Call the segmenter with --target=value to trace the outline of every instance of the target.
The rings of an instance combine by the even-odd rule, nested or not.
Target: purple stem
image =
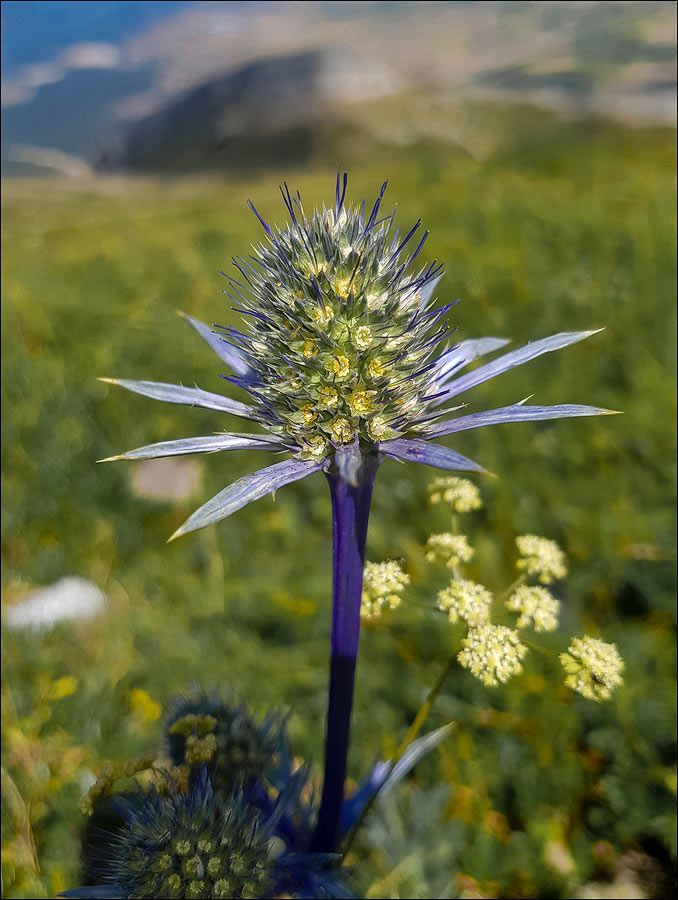
[[[333,544],[333,595],[329,694],[324,779],[318,822],[311,843],[311,849],[320,852],[334,852],[338,844],[341,813],[344,795],[356,659],[358,651],[363,574],[367,531],[372,490],[381,457],[375,453],[364,454],[355,487],[344,480],[336,469],[327,474],[332,500]]]

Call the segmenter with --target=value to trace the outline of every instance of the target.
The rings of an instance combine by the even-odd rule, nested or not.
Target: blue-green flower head
[[[177,703],[169,719],[167,727],[167,750],[174,766],[207,764],[216,789],[228,794],[236,787],[249,784],[255,779],[264,779],[284,741],[282,716],[274,714],[269,715],[260,722],[251,716],[244,705],[229,704],[218,697],[203,694],[195,698],[186,698]]]
[[[241,279],[229,278],[229,294],[247,319],[245,333],[227,328],[224,333],[246,353],[252,372],[239,382],[252,393],[259,418],[302,459],[331,461],[339,447],[351,444],[368,451],[377,442],[410,433],[425,433],[421,419],[429,409],[429,365],[448,329],[440,322],[447,308],[426,313],[426,290],[438,277],[442,267],[434,264],[412,271],[428,232],[412,247],[421,222],[403,236],[395,226],[395,215],[379,218],[386,183],[369,211],[363,206],[349,206],[345,201],[345,182],[333,208],[316,210],[306,218],[299,196],[293,199],[286,186],[282,192],[291,221],[284,229],[273,228],[262,221],[269,241],[260,245],[253,260],[235,260]]]
[[[243,321],[242,327],[208,326],[186,315],[187,320],[233,372],[222,377],[250,393],[249,404],[200,389],[162,383],[104,379],[155,399],[218,410],[248,419],[262,429],[256,433],[228,433],[161,442],[111,458],[138,459],[234,449],[254,449],[287,454],[291,457],[236,481],[194,513],[174,536],[212,524],[262,496],[317,471],[337,472],[353,485],[368,456],[377,462],[386,456],[454,471],[483,471],[482,466],[435,440],[458,431],[502,423],[601,414],[609,411],[583,405],[527,406],[525,400],[497,409],[450,417],[462,408],[456,399],[477,385],[542,354],[568,346],[596,332],[562,333],[506,353],[464,375],[459,373],[475,359],[504,347],[506,339],[489,337],[451,344],[446,316],[453,304],[435,305],[434,291],[441,277],[442,265],[418,263],[428,232],[421,232],[421,221],[401,232],[394,212],[383,216],[384,183],[375,202],[352,205],[346,199],[347,176],[337,179],[334,205],[305,214],[299,194],[293,197],[286,185],[281,189],[289,221],[282,229],[271,225],[258,215],[266,237],[249,258],[234,258],[236,276],[227,275],[227,294]]]
[[[223,805],[205,773],[187,793],[150,791],[140,803],[121,798],[118,806],[124,819],[124,826],[109,836],[105,853],[98,866],[102,882],[85,895],[129,898],[252,898],[266,896],[274,883],[270,857],[271,829],[260,823],[251,806],[236,796]]]
[[[87,853],[89,886],[72,889],[59,895],[68,898],[107,898],[111,900],[171,900],[175,898],[264,898],[273,896],[351,898],[338,854],[307,852],[311,823],[300,816],[302,791],[307,791],[307,770],[303,767],[287,777],[279,791],[234,792],[226,798],[215,787],[206,766],[193,774],[187,791],[173,785],[169,790],[131,791],[108,798],[107,816],[97,816],[96,839]]]

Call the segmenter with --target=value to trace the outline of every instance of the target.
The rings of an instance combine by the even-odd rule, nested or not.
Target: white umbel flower
[[[566,672],[565,682],[568,687],[591,700],[606,700],[610,698],[614,689],[623,684],[622,673],[625,665],[619,654],[616,644],[604,642],[586,635],[582,638],[574,638],[567,652],[560,654],[560,660]]]
[[[567,573],[566,557],[558,545],[553,541],[533,535],[528,534],[517,537],[516,542],[521,558],[517,563],[518,568],[524,570],[527,575],[535,576],[544,584],[548,584],[555,580],[563,578]]]
[[[457,657],[460,664],[488,686],[496,686],[499,682],[505,683],[514,675],[522,671],[522,661],[527,649],[520,641],[517,632],[509,628],[488,623],[471,629],[462,643],[463,648]]]
[[[536,632],[554,631],[558,626],[558,618],[560,602],[544,587],[520,585],[511,595],[506,603],[508,609],[521,614],[517,622],[517,628],[533,627]]]
[[[402,570],[401,564],[393,559],[379,563],[366,562],[364,571],[362,601],[361,606],[361,617],[364,621],[378,618],[385,609],[396,609],[400,605],[402,592],[410,580],[410,576]]]
[[[439,609],[448,612],[450,622],[454,623],[459,619],[466,621],[470,627],[489,622],[490,612],[493,599],[492,594],[483,586],[468,580],[456,579],[449,586],[438,593],[437,602]]]
[[[448,533],[430,535],[426,547],[426,559],[431,562],[439,561],[445,563],[450,568],[470,561],[474,553],[465,536]]]
[[[435,480],[428,488],[429,502],[434,505],[443,502],[450,505],[453,512],[462,513],[478,509],[482,506],[479,490],[472,482],[467,479],[455,477],[443,477]]]

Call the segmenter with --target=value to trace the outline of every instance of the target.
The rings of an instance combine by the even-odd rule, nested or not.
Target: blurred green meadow
[[[477,389],[468,397],[472,410],[497,407],[534,394],[536,403],[582,402],[624,411],[623,416],[504,426],[459,434],[453,445],[499,476],[478,480],[485,506],[468,519],[477,554],[470,571],[493,590],[514,580],[514,537],[527,531],[557,540],[569,556],[570,576],[557,587],[565,609],[560,634],[544,642],[553,652],[584,631],[617,643],[626,664],[625,685],[610,703],[595,704],[566,691],[555,655],[531,653],[523,674],[504,687],[487,688],[456,667],[425,726],[456,722],[452,735],[373,814],[351,856],[360,897],[471,897],[670,896],[675,862],[675,132],[669,129],[632,129],[597,121],[567,122],[534,110],[484,108],[476,113],[487,151],[475,155],[434,141],[360,157],[350,170],[349,197],[373,196],[385,176],[404,225],[421,217],[431,232],[427,252],[447,265],[437,296],[461,301],[449,314],[460,338],[496,335],[521,343],[560,331],[606,328],[580,345],[546,356]],[[97,459],[161,440],[240,428],[238,421],[215,412],[156,403],[96,380],[100,376],[180,382],[239,396],[220,379],[220,361],[175,314],[177,308],[212,323],[238,322],[221,291],[231,255],[245,254],[262,233],[245,202],[249,197],[268,220],[284,220],[277,184],[285,177],[310,206],[332,201],[335,170],[319,165],[311,170],[177,179],[13,180],[4,182],[2,340],[3,454],[2,507],[3,603],[10,606],[68,574],[89,578],[108,595],[108,611],[89,621],[62,623],[49,630],[4,628],[2,876],[4,897],[48,897],[79,882],[80,797],[104,761],[137,755],[161,739],[162,711],[176,693],[221,682],[257,708],[287,708],[294,751],[321,768],[327,683],[331,548],[329,494],[319,474],[265,498],[217,526],[167,545],[166,539],[200,503],[237,477],[263,464],[256,454],[226,453],[167,464],[95,463]],[[407,602],[384,622],[365,627],[359,660],[350,772],[356,780],[377,756],[394,752],[460,636],[433,608],[441,576],[430,574],[423,555],[426,537],[448,527],[444,511],[426,503],[426,487],[439,473],[388,461],[377,479],[368,545],[369,559],[402,558],[412,580]]]

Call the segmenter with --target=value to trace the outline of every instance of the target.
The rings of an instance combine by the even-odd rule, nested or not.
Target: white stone
[[[97,585],[87,579],[77,576],[66,576],[53,584],[36,591],[23,601],[6,608],[4,616],[5,623],[8,627],[17,628],[49,629],[61,621],[91,619],[103,611],[107,602],[107,598]]]

